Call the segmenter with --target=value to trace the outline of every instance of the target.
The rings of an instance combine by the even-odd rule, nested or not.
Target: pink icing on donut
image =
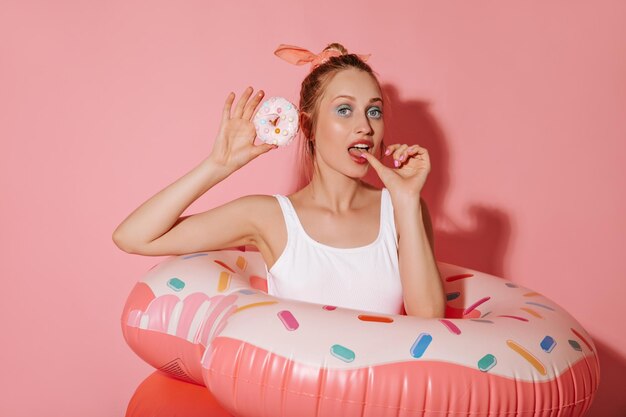
[[[268,99],[262,103],[261,107],[255,115],[253,120],[257,135],[261,141],[280,146],[288,145],[294,138],[298,130],[298,111],[296,106],[283,97],[277,96]]]

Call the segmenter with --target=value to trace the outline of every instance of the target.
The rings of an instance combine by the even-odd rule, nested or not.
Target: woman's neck
[[[321,171],[316,166],[311,182],[302,189],[302,197],[317,206],[325,207],[330,211],[337,213],[347,211],[354,207],[355,200],[359,198],[366,185],[361,179],[348,177],[338,172],[334,171],[328,169]]]

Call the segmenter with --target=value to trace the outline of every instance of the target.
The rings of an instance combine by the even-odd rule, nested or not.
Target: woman
[[[289,196],[249,195],[202,213],[180,217],[189,204],[251,160],[277,147],[269,144],[254,145],[255,129],[251,120],[264,95],[262,90],[253,96],[252,86],[246,89],[233,109],[234,93],[230,93],[226,99],[219,131],[210,155],[191,171],[144,203],[126,218],[113,233],[113,241],[125,252],[151,256],[184,254],[247,245],[257,246],[267,265],[268,293],[281,297],[397,315],[404,309],[408,315],[430,318],[444,316],[445,297],[440,276],[435,262],[429,216],[420,194],[430,170],[428,151],[417,145],[395,144],[388,146],[383,145],[384,127],[382,89],[371,68],[357,55],[348,53],[341,44],[330,44],[320,55],[314,56],[312,70],[302,83],[299,109],[308,184]],[[385,186],[381,191],[362,181],[371,164]],[[293,63],[293,52],[300,48],[281,45],[276,54]],[[394,159],[394,168],[385,167],[375,155],[382,156],[383,150]]]

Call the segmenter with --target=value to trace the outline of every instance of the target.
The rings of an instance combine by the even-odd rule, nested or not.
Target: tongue
[[[360,157],[361,154],[368,151],[365,151],[367,150],[354,148],[349,148],[349,150],[348,150],[350,154],[356,157]]]

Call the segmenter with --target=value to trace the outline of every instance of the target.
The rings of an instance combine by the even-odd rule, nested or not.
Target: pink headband
[[[275,50],[274,54],[280,58],[294,65],[303,65],[310,62],[311,64],[311,71],[328,60],[331,56],[340,56],[344,54],[340,51],[335,49],[327,49],[319,54],[315,54],[308,50],[300,47],[282,44]],[[371,54],[364,55],[356,54],[362,61],[367,61]]]

